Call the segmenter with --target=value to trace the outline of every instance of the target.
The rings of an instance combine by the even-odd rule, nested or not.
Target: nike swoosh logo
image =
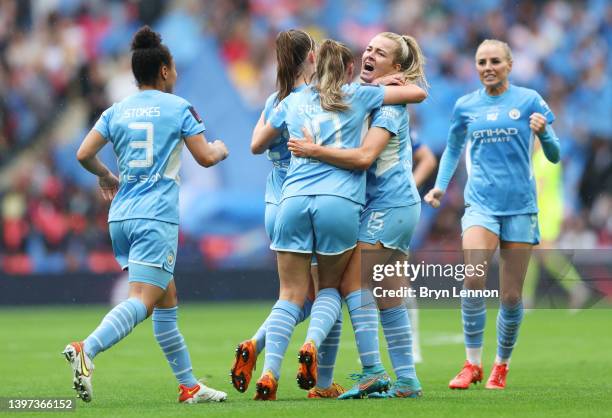
[[[186,390],[189,396],[193,396],[195,394],[200,390],[200,386],[198,385],[197,384],[194,388]]]
[[[79,354],[81,362],[81,370],[82,374],[86,377],[88,377],[90,376],[90,372],[86,365],[85,359],[84,358],[84,354],[82,348],[82,346]]]

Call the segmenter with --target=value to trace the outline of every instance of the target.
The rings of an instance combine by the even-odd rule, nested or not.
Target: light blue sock
[[[461,307],[465,345],[467,349],[476,348],[481,348],[483,344],[483,339],[486,320],[486,308],[485,299],[482,297],[463,297],[461,301]]]
[[[152,319],[154,335],[160,347],[164,353],[174,375],[180,384],[190,387],[192,387],[198,383],[192,372],[192,365],[187,346],[178,328],[177,321],[177,313],[178,307],[165,309],[155,308],[152,315]]]
[[[260,327],[257,332],[253,335],[252,340],[255,340],[256,344],[256,350],[258,356],[263,350],[265,346],[265,338],[267,323],[270,316],[264,321]],[[313,301],[306,299],[303,306],[299,317],[297,322],[298,324],[302,322],[309,317],[313,305]]]
[[[497,356],[498,357],[497,361],[507,363],[510,358],[517,339],[519,330],[523,317],[523,305],[520,301],[513,306],[506,305],[501,303],[497,318],[497,335],[498,339]]]
[[[283,359],[298,319],[300,316],[301,308],[297,305],[291,302],[283,300],[278,300],[272,309],[271,313],[267,320],[266,341],[265,346],[266,350],[263,371],[271,371],[277,380],[279,379],[281,366]]]
[[[309,299],[306,299],[303,306],[298,319],[298,324],[306,320],[311,314],[312,309],[315,302]]]
[[[362,365],[366,372],[380,369],[382,365],[380,358],[378,332],[378,312],[375,301],[369,291],[360,289],[349,294],[345,298],[355,335],[357,347]]]
[[[324,389],[330,387],[333,382],[333,373],[341,336],[342,326],[342,314],[341,312],[328,335],[319,348],[318,355],[318,370],[317,387]]]
[[[265,338],[268,321],[270,317],[271,316],[268,316],[251,339],[255,341],[257,355],[259,355],[265,346]]]
[[[327,337],[338,318],[341,314],[341,297],[338,290],[334,288],[325,288],[320,290],[316,296],[311,313],[311,317],[306,337],[306,341],[312,340],[318,349]]]
[[[381,322],[387,344],[389,354],[397,379],[404,378],[416,378],[413,356],[412,345],[411,325],[406,307],[403,304],[393,308],[381,310],[380,315]]]
[[[147,309],[140,299],[134,298],[130,298],[117,305],[105,316],[100,324],[84,341],[84,345],[85,353],[92,359],[100,352],[106,350],[125,337],[131,332],[134,327],[147,318]]]

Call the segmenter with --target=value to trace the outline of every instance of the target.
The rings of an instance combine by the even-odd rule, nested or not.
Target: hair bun
[[[133,38],[131,46],[131,50],[141,49],[156,48],[161,45],[161,36],[157,33],[152,30],[149,26],[142,26],[136,33]]]

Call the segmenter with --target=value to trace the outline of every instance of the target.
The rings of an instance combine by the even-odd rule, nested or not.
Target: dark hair
[[[279,102],[289,95],[293,89],[296,77],[299,75],[310,51],[314,50],[315,44],[311,37],[305,31],[292,29],[287,31],[280,32],[276,39],[277,71],[277,90],[278,88],[277,101]]]
[[[353,55],[349,48],[345,45],[339,42],[333,40],[327,39],[321,45],[319,49],[316,70],[316,83],[315,88],[319,94],[321,106],[324,110],[331,111],[346,111],[351,107],[344,100],[345,95],[342,90],[345,74],[347,68],[353,60]]]
[[[168,48],[161,43],[161,36],[155,32],[148,26],[143,26],[138,30],[134,36],[131,44],[132,56],[132,70],[138,85],[154,85],[159,77],[159,71],[162,65],[170,66],[172,62],[172,56]]]

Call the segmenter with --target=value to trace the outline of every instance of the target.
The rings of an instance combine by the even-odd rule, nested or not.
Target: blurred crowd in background
[[[116,271],[106,224],[107,206],[96,191],[96,179],[79,168],[73,155],[84,135],[105,108],[136,90],[130,70],[129,45],[133,33],[144,23],[161,32],[175,59],[180,77],[176,93],[189,99],[204,117],[208,138],[222,138],[231,150],[230,158],[215,169],[201,170],[188,157],[183,159],[181,207],[182,226],[178,264],[205,265],[210,268],[258,267],[273,261],[263,229],[263,190],[269,166],[263,156],[249,156],[250,132],[268,95],[275,90],[275,37],[279,31],[297,27],[307,30],[317,40],[329,37],[348,43],[358,59],[372,36],[386,30],[414,35],[426,55],[430,94],[424,103],[411,107],[411,134],[440,155],[444,149],[451,110],[457,98],[479,87],[473,56],[481,39],[494,38],[508,41],[513,51],[512,83],[536,89],[547,100],[557,117],[554,127],[562,143],[565,221],[558,244],[566,248],[610,248],[612,244],[612,63],[612,4],[606,0],[567,1],[425,0],[300,0],[180,0],[174,1],[0,0],[0,177],[12,176],[0,192],[0,270],[10,273],[55,272],[83,270]],[[465,175],[460,170],[441,210],[424,209],[414,248],[459,249]],[[64,137],[53,135],[52,125],[61,120],[78,127]],[[106,146],[104,160],[113,167],[112,149]],[[19,157],[29,169],[10,168]]]

